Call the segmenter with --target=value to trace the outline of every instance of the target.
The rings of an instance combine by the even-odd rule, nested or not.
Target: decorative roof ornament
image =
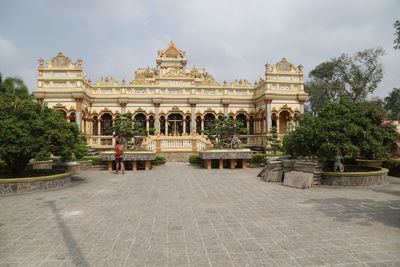
[[[66,67],[75,66],[75,62],[74,62],[69,58],[64,56],[62,52],[59,52],[57,56],[49,60],[48,63],[49,67]]]
[[[286,58],[282,58],[282,60],[276,64],[275,63],[274,67],[278,72],[281,71],[288,72],[295,71],[296,69],[296,67],[291,63],[286,60]]]

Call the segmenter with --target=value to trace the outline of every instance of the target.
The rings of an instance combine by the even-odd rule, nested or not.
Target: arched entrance
[[[204,130],[209,130],[212,123],[215,119],[215,115],[211,113],[207,113],[204,117]]]
[[[168,133],[169,135],[178,136],[182,135],[183,131],[183,117],[181,114],[177,113],[173,113],[173,114],[168,115]]]
[[[135,121],[140,123],[141,127],[141,128],[146,129],[146,115],[142,113],[139,113],[135,115],[134,119]]]
[[[247,116],[245,114],[241,113],[242,114],[239,114],[236,116],[236,120],[242,123],[243,127],[243,128],[247,128]]]
[[[285,110],[279,113],[279,133],[282,134],[286,134],[289,132],[290,124],[289,126],[291,119],[291,114],[286,110]]]
[[[109,131],[111,128],[113,124],[112,119],[112,115],[108,113],[106,113],[101,116],[101,135],[112,135],[111,131],[110,133]]]
[[[98,117],[96,116],[94,116],[92,120],[92,127],[93,135],[98,135]]]

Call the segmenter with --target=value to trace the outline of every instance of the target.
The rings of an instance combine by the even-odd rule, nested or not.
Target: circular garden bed
[[[345,166],[344,172],[322,172],[321,184],[324,185],[350,186],[362,186],[381,185],[389,183],[387,179],[388,169],[377,167],[355,166]]]
[[[72,172],[67,172],[60,170],[32,170],[24,174],[23,178],[7,178],[11,175],[5,171],[0,174],[0,194],[7,194],[27,192],[40,191],[58,188],[65,186],[71,182],[71,178]]]

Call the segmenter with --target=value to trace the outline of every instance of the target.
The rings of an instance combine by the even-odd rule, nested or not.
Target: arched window
[[[92,126],[93,135],[98,135],[98,117],[96,116],[94,116],[92,120],[93,125]]]
[[[215,115],[211,113],[207,113],[204,117],[204,129],[206,130],[210,129],[210,126],[215,119]]]
[[[140,114],[136,114],[134,118],[135,121],[140,123],[142,128],[145,129],[146,129],[146,115],[142,113],[138,113]]]
[[[112,118],[111,114],[107,113],[106,113],[101,116],[101,135],[112,135],[112,132],[111,134],[110,130],[113,125]]]
[[[240,113],[240,115],[239,113],[236,117],[236,120],[242,123],[243,127],[243,128],[247,128],[247,118],[245,114]]]
[[[76,122],[76,114],[73,112],[71,112],[69,118],[70,118],[70,122]]]
[[[170,135],[177,136],[182,135],[183,131],[183,117],[181,114],[177,113],[173,113],[173,114],[168,115],[168,124],[169,122],[168,129],[168,134]]]
[[[271,115],[272,127],[278,128],[277,127],[277,115],[278,114],[274,113]],[[269,132],[271,129],[268,129]]]

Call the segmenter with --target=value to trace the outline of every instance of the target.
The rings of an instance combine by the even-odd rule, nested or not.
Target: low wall
[[[92,169],[92,160],[84,160],[82,161],[78,161],[76,162],[80,164],[80,170],[88,170]]]
[[[0,195],[27,192],[41,191],[63,187],[71,182],[71,177],[72,173],[70,172],[48,176],[39,177],[25,178],[0,179]]]
[[[322,172],[321,184],[326,185],[349,186],[362,186],[379,185],[388,184],[387,174],[389,170],[384,168],[380,168],[376,171],[364,172]]]

